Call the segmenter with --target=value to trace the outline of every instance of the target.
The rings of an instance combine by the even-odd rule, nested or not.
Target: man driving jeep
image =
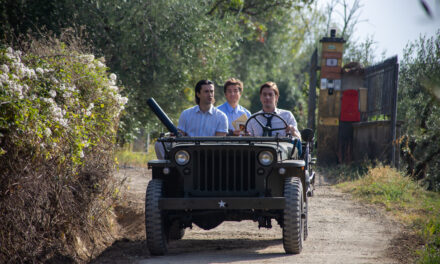
[[[265,82],[260,88],[260,100],[262,104],[262,110],[254,114],[255,115],[262,113],[261,115],[255,117],[255,119],[250,120],[247,128],[250,135],[255,136],[263,136],[263,130],[262,126],[258,122],[258,121],[265,126],[273,129],[280,129],[275,131],[269,131],[266,136],[274,136],[277,134],[280,136],[284,136],[288,133],[295,137],[301,139],[300,133],[298,129],[296,120],[291,111],[281,109],[277,108],[277,104],[279,97],[279,91],[277,85],[273,82]],[[275,114],[281,117],[285,120],[287,124],[286,124],[279,118],[272,114]],[[281,129],[285,127],[285,130]]]

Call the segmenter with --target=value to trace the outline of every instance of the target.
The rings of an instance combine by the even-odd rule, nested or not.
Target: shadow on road
[[[169,249],[166,256],[151,256],[146,247],[146,241],[131,241],[124,239],[115,242],[112,246],[108,248],[99,256],[91,262],[91,264],[114,263],[175,263],[194,263],[195,260],[198,263],[227,263],[237,261],[247,261],[268,259],[276,257],[285,256],[285,252],[273,253],[259,253],[259,251],[268,247],[280,245],[282,243],[281,239],[268,239],[264,240],[246,239],[216,239],[212,240],[202,239],[185,239],[178,241],[172,241],[169,245]]]

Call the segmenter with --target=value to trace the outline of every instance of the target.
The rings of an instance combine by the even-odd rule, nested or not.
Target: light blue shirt
[[[225,103],[219,106],[218,109],[225,113],[228,119],[228,125],[229,129],[233,131],[234,129],[232,122],[244,114],[246,114],[246,115],[248,118],[251,114],[247,109],[239,105],[234,109],[235,108],[232,108],[228,102],[225,102]]]
[[[215,136],[216,132],[221,132],[228,133],[228,123],[226,115],[223,112],[212,106],[208,111],[204,113],[200,110],[199,105],[194,106],[194,107],[184,110],[181,115],[179,119],[178,128],[184,132],[189,136],[192,137]]]

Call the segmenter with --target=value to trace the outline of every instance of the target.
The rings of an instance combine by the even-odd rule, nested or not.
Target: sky
[[[368,36],[372,36],[375,42],[376,54],[379,58],[384,50],[386,58],[397,55],[400,61],[403,57],[403,50],[408,42],[418,40],[421,34],[430,37],[434,36],[436,31],[440,29],[440,0],[425,0],[432,12],[433,18],[429,18],[424,11],[419,0],[360,0],[362,6],[360,12],[359,22],[354,33],[354,40],[364,41]],[[331,0],[318,0],[318,5],[323,6]],[[354,0],[347,0],[351,6]]]

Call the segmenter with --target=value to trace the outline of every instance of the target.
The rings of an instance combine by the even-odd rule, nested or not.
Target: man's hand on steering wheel
[[[288,134],[288,133],[292,135],[294,137],[301,139],[301,135],[300,135],[299,131],[297,131],[293,125],[288,125],[288,127],[286,129],[286,134]]]

